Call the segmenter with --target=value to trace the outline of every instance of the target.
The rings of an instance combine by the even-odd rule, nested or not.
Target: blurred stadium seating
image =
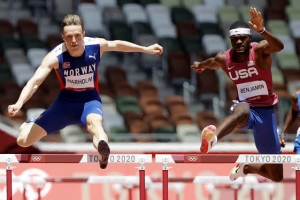
[[[274,89],[278,94],[282,103],[276,107],[276,112],[279,126],[282,127],[286,112],[289,107],[288,94],[300,89],[300,13],[300,3],[296,0],[254,0],[76,0],[0,0],[0,114],[20,124],[27,119],[48,108],[59,92],[59,86],[53,71],[38,91],[24,106],[21,112],[16,117],[9,117],[6,111],[7,105],[14,103],[18,97],[23,86],[33,74],[44,56],[56,45],[62,42],[59,23],[64,15],[70,13],[76,13],[81,16],[85,24],[86,35],[93,37],[103,37],[109,40],[119,39],[134,42],[144,46],[159,42],[164,48],[164,54],[159,57],[152,55],[133,53],[124,54],[116,53],[105,53],[99,67],[99,86],[105,112],[104,127],[112,141],[139,141],[143,142],[164,141],[174,141],[187,142],[199,140],[201,130],[208,124],[216,124],[228,113],[231,101],[235,96],[235,89],[230,81],[223,74],[208,69],[203,74],[196,74],[189,69],[194,60],[202,60],[230,47],[230,42],[228,38],[228,30],[231,23],[237,20],[249,21],[248,11],[250,6],[256,6],[263,14],[266,28],[283,40],[285,47],[283,51],[273,56],[273,75]],[[68,142],[89,141],[90,137],[78,137],[79,132],[87,133],[81,127],[71,126],[55,134],[58,138],[46,137],[44,141]],[[252,142],[249,132],[233,131],[242,137],[231,137],[225,141],[237,141]],[[294,134],[300,123],[299,119],[289,132]],[[263,38],[253,31],[253,41],[259,41]]]

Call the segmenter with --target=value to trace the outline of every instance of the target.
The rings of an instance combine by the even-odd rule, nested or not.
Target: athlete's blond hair
[[[75,25],[79,25],[83,28],[81,29],[84,30],[84,27],[83,22],[79,16],[74,14],[67,14],[63,19],[61,24],[61,28],[63,32],[64,31],[64,27],[66,26]]]

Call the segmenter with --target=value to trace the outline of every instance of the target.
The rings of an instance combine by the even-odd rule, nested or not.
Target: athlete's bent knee
[[[102,117],[100,116],[89,116],[87,119],[87,126],[97,126],[101,125],[102,127]]]
[[[31,145],[27,143],[25,138],[19,135],[17,139],[17,144],[21,147],[27,147]]]

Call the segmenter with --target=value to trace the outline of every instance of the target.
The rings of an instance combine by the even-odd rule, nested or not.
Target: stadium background
[[[34,146],[24,149],[17,146],[15,140],[20,124],[26,120],[37,116],[52,103],[59,91],[59,84],[53,71],[33,97],[24,106],[21,112],[16,117],[9,117],[6,110],[8,105],[15,102],[27,80],[31,77],[48,51],[61,42],[60,22],[65,14],[75,13],[81,16],[85,24],[86,36],[103,37],[109,40],[121,39],[143,45],[158,43],[164,47],[164,53],[160,57],[136,53],[104,53],[99,68],[99,86],[105,114],[104,127],[109,136],[113,153],[198,153],[200,139],[199,134],[207,124],[217,124],[229,113],[229,109],[235,96],[235,88],[221,70],[207,70],[198,75],[189,69],[194,60],[200,61],[230,47],[228,32],[230,24],[237,20],[249,21],[249,7],[254,5],[263,15],[266,29],[278,36],[285,44],[284,50],[273,56],[273,88],[280,98],[280,102],[275,107],[279,128],[282,128],[287,110],[290,106],[288,94],[300,89],[300,66],[299,62],[300,48],[300,3],[296,0],[127,0],[0,0],[0,135],[0,153],[95,153],[91,143],[91,136],[80,126],[71,126],[44,138]],[[234,133],[220,141],[213,152],[224,153],[256,153],[251,131],[234,130]],[[82,165],[77,169],[83,173],[87,169],[97,173],[123,173],[122,167],[110,165],[107,171],[99,171],[96,165],[86,167]],[[287,139],[288,143],[283,153],[291,153],[296,132],[300,124],[299,119],[290,130]],[[64,172],[65,165],[55,165],[62,168],[61,174],[51,172],[52,168],[42,167],[50,176],[59,175],[75,176],[75,171]],[[206,170],[197,166],[184,166],[188,175],[195,175]],[[218,166],[211,172],[219,175],[227,175],[233,165],[224,165],[219,173]],[[263,38],[253,31],[253,41],[259,41]],[[151,164],[150,170],[158,173],[160,166]],[[290,184],[279,185],[285,189],[293,189]],[[286,171],[288,177],[293,175],[288,166]],[[182,176],[180,170],[173,175]],[[24,167],[18,166],[18,171]]]

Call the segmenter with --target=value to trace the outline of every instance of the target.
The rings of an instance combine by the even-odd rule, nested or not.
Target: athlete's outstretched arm
[[[270,54],[275,53],[281,51],[284,47],[284,45],[280,39],[268,31],[264,29],[264,24],[262,16],[262,14],[255,9],[257,8],[253,8],[251,7],[249,12],[251,20],[249,23],[249,24],[254,31],[261,33],[265,40],[261,41],[258,45],[257,48],[258,48],[262,49],[262,53],[265,54]]]
[[[163,49],[160,45],[156,44],[146,47],[135,44],[130,42],[119,40],[109,41],[102,38],[99,38],[99,43],[100,41],[101,48],[100,48],[102,52],[109,51],[131,52],[139,52],[151,54],[160,55],[163,53]]]
[[[20,95],[19,98],[15,104],[11,105],[8,106],[8,112],[10,116],[14,116],[21,108],[32,96],[37,90],[38,88],[49,74],[54,67],[58,65],[58,59],[52,53],[48,53],[43,60],[41,64],[37,69],[34,75],[33,76],[27,83],[22,90]]]
[[[193,69],[197,72],[200,73],[206,69],[206,68],[214,70],[221,68],[223,69],[225,65],[225,52],[219,52],[215,57],[209,58],[205,60],[200,62],[196,61],[195,61],[191,67]]]

